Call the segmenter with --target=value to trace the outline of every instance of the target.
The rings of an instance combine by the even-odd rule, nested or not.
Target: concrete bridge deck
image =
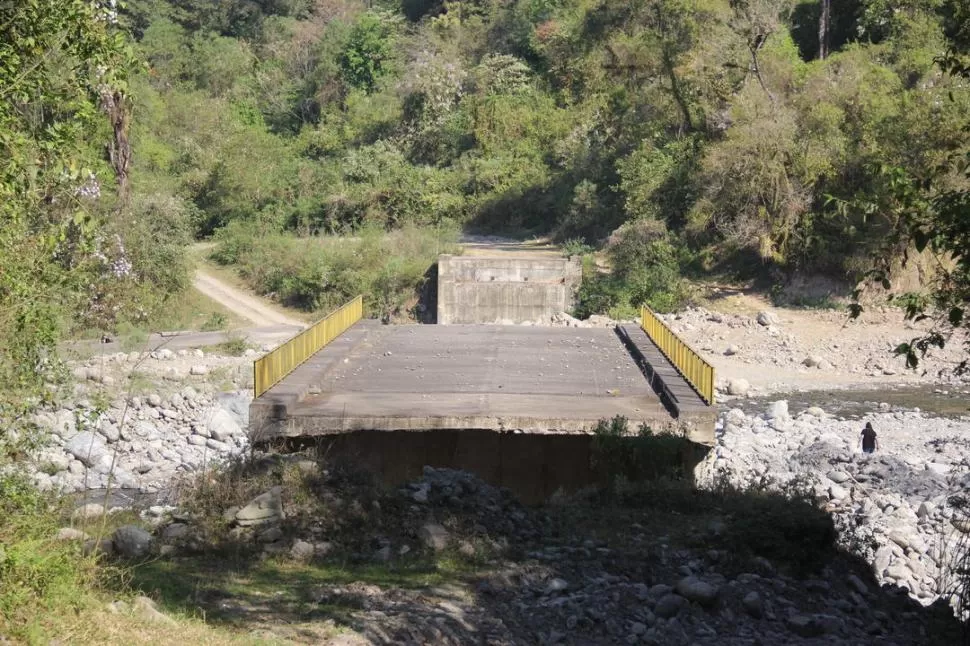
[[[692,442],[713,444],[714,414],[661,355],[638,327],[619,333],[611,329],[480,325],[422,325],[392,326],[362,320],[253,402],[251,410],[252,430],[255,440],[340,434],[352,431],[427,431],[442,430],[517,431],[533,434],[587,434],[600,419],[624,415],[634,428],[642,422],[656,429],[684,426]],[[645,374],[638,362],[650,362]]]

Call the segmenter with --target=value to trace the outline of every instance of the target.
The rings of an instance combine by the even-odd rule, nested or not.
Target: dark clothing
[[[866,427],[862,432],[862,448],[865,453],[873,453],[876,448],[876,439],[877,435],[874,429]]]

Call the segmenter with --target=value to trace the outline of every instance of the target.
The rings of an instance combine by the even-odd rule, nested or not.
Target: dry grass
[[[98,646],[107,644],[159,646],[170,645],[174,646],[197,645],[202,646],[280,644],[285,642],[275,638],[233,632],[225,628],[212,626],[199,619],[189,618],[177,618],[174,625],[153,622],[127,614],[117,614],[99,609],[91,609],[72,617],[59,626],[59,643]]]

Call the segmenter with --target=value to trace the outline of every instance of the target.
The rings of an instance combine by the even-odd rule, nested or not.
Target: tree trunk
[[[128,97],[123,92],[107,90],[102,95],[102,106],[109,118],[113,132],[113,139],[108,148],[108,156],[116,175],[120,204],[123,209],[129,205],[130,201],[129,171],[131,159],[131,149],[128,137],[129,123]]]
[[[829,50],[829,46],[828,42],[829,38],[830,20],[830,7],[831,0],[821,0],[821,11],[819,19],[819,26],[818,30],[819,42],[819,59],[824,59],[828,56]]]

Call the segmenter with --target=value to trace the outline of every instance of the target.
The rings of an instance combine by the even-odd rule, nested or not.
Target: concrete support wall
[[[604,476],[596,468],[594,437],[590,435],[543,435],[500,433],[489,431],[454,431],[440,430],[425,432],[397,432],[361,431],[316,439],[317,450],[332,462],[345,461],[373,472],[389,485],[396,486],[420,478],[424,465],[470,471],[492,485],[507,487],[524,503],[541,503],[560,490],[566,494],[590,485],[602,483]],[[681,452],[653,476],[657,477],[679,473],[691,474],[709,448],[683,441]]]
[[[570,311],[574,305],[575,294],[580,284],[582,275],[581,263],[577,260],[551,257],[506,257],[456,256],[444,255],[439,258],[438,268],[437,319],[438,324],[511,324],[545,321],[558,312]]]

